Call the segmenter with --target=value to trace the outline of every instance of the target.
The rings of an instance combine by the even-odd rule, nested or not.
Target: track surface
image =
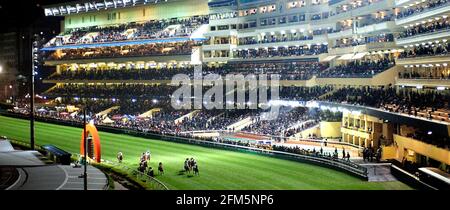
[[[132,167],[137,167],[140,155],[148,149],[151,149],[152,157],[150,166],[156,170],[159,162],[163,162],[165,169],[165,175],[155,176],[171,189],[268,189],[381,189],[411,189],[406,185],[400,182],[366,182],[345,173],[326,168],[308,164],[240,152],[228,151],[197,146],[142,138],[125,135],[100,132],[102,148],[102,158],[115,161],[116,154],[120,151],[124,154],[124,163]],[[72,127],[36,122],[36,144],[52,144],[73,153],[79,153],[81,129]],[[0,116],[0,136],[4,136],[21,141],[29,141],[29,122],[25,120]],[[200,176],[192,176],[179,173],[183,167],[184,159],[195,157],[199,165]]]

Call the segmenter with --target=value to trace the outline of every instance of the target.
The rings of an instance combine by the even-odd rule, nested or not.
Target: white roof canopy
[[[356,60],[359,59],[363,58],[366,54],[367,56],[367,52],[360,52],[362,53],[358,53],[353,56],[352,59]]]
[[[324,59],[322,60],[326,62],[327,62],[332,60],[336,58],[338,56],[335,55],[331,55],[333,56],[328,56]]]
[[[351,60],[352,59],[354,54],[352,53],[350,54],[345,54],[341,56],[338,60]]]

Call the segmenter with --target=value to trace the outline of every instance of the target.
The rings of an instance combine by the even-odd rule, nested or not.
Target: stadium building
[[[46,16],[63,16],[64,20],[61,24],[61,34],[50,40],[42,49],[46,56],[45,66],[55,72],[43,82],[56,85],[43,94],[48,98],[54,99],[55,111],[50,114],[59,119],[76,118],[78,112],[63,107],[68,105],[89,104],[91,118],[102,124],[112,124],[116,126],[138,126],[139,130],[203,138],[223,138],[228,141],[246,142],[250,145],[263,145],[268,142],[272,145],[310,145],[326,148],[328,143],[329,151],[344,148],[356,157],[379,154],[381,160],[391,161],[403,169],[412,173],[423,167],[439,168],[447,177],[450,170],[450,87],[449,24],[450,1],[444,0],[194,0],[103,0],[86,0],[44,7]],[[184,73],[192,77],[195,67],[201,65],[204,73],[280,74],[280,105],[299,103],[296,107],[282,108],[278,119],[269,122],[261,119],[260,110],[172,110],[167,101],[176,88],[168,85],[175,74]],[[145,118],[151,119],[143,124],[134,121]]]

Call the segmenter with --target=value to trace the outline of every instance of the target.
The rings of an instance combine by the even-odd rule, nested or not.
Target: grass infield
[[[280,190],[303,189],[322,189],[331,190],[338,189],[371,190],[394,189],[412,189],[401,182],[368,182],[339,171],[309,164],[241,152],[229,151],[185,144],[175,143],[104,132],[99,132],[102,146],[102,158],[112,161],[116,161],[116,155],[120,150],[124,156],[124,163],[133,168],[137,168],[140,154],[150,148],[152,155],[150,165],[156,172],[158,163],[163,162],[165,169],[165,174],[161,176],[156,175],[156,178],[163,182],[171,189],[180,189],[207,190],[218,189],[241,190],[264,190],[273,189]],[[40,145],[47,144],[52,144],[71,153],[79,153],[81,128],[77,128],[46,123],[35,122],[36,144]],[[20,141],[29,141],[29,122],[25,120],[0,116],[0,135]],[[190,176],[178,173],[183,167],[184,159],[193,157],[198,161],[200,176]]]

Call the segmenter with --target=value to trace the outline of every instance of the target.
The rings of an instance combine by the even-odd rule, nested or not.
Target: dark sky
[[[37,33],[43,32],[43,37],[47,40],[59,33],[61,17],[45,17],[43,7],[41,6],[58,3],[68,2],[70,1],[56,0],[0,0],[0,33],[7,32],[16,32],[20,40],[18,56],[19,60],[17,68],[18,68],[18,74],[25,75],[29,75],[31,67],[31,58],[29,53],[31,49],[29,39],[30,32],[38,34]],[[45,69],[39,69],[39,75],[36,79],[35,87],[37,94],[49,88],[50,86],[41,82],[40,77],[45,78],[53,71]],[[20,94],[26,95],[27,88],[25,88]]]
[[[50,17],[45,17],[44,12],[42,6],[52,4],[58,3],[69,2],[70,1],[58,0],[0,0],[0,20],[2,20],[0,32],[11,31],[15,31],[19,28],[29,27],[32,24],[40,26],[49,27],[59,27],[60,18]],[[53,25],[56,24],[56,26]]]

